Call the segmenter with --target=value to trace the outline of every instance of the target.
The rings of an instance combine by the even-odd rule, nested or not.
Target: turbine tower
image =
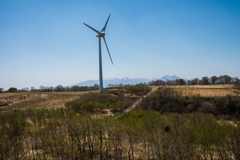
[[[101,39],[102,37],[104,41],[108,52],[110,58],[113,65],[113,62],[108,48],[105,38],[105,32],[108,22],[109,19],[111,14],[110,14],[107,20],[105,25],[102,29],[101,32],[84,23],[84,25],[85,25],[97,33],[96,37],[100,38],[99,39],[99,93],[103,93],[103,85],[102,70],[102,63],[101,48]]]

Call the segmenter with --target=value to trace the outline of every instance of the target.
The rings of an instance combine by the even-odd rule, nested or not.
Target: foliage
[[[183,79],[176,79],[176,84],[179,85],[185,85],[186,83],[187,82]]]
[[[174,92],[175,92],[177,96],[182,96],[182,90],[180,89],[175,89]]]
[[[208,85],[209,83],[209,79],[206,75],[205,77],[202,77],[202,82],[204,85]]]
[[[227,97],[200,97],[200,95],[195,95],[190,98],[188,97],[182,97],[181,94],[182,93],[180,89],[162,88],[160,90],[152,94],[151,96],[144,98],[138,107],[140,109],[147,110],[149,109],[160,112],[160,113],[169,112],[188,113],[195,112],[211,113],[218,116],[223,115],[228,115],[228,118],[235,118],[240,119],[240,97],[233,97],[230,95],[225,96]]]
[[[117,112],[119,107],[119,103],[112,103],[109,108],[113,110],[115,112]]]
[[[17,88],[12,87],[8,89],[8,92],[17,92]]]
[[[186,81],[183,79],[168,80],[166,81],[158,80],[152,81],[147,84],[155,86],[164,85],[196,85],[201,85],[218,84],[224,84],[239,83],[239,78],[237,77],[231,77],[227,75],[220,75],[219,77],[215,76],[213,76],[210,78],[206,76],[204,77],[201,78],[203,79],[196,78],[189,80]]]
[[[235,83],[234,87],[232,88],[239,90],[240,92],[240,83]]]
[[[227,123],[226,121],[219,121],[211,114],[196,113],[195,115],[187,113],[187,114],[170,113],[160,114],[156,112],[148,110],[135,110],[117,118],[111,117],[99,118],[92,118],[88,113],[80,114],[76,114],[73,110],[65,109],[52,110],[42,109],[40,110],[29,109],[21,111],[19,110],[0,114],[0,159],[215,159],[240,159],[238,150],[240,135],[240,122]]]
[[[213,76],[211,77],[212,83],[212,84],[216,84],[216,82],[218,79],[218,77],[217,76]]]
[[[192,85],[196,85],[198,83],[194,80],[192,80],[191,83]]]
[[[114,112],[118,111],[122,111],[128,107],[132,103],[136,100],[136,98],[126,97],[122,95],[117,96],[107,93],[90,93],[83,95],[78,99],[68,102],[65,103],[65,106],[74,110],[78,112],[82,111],[95,112],[99,110],[106,109],[110,109]]]
[[[7,102],[0,101],[0,107],[6,106],[10,104]]]
[[[135,85],[132,85],[127,87],[127,90],[129,93],[133,93],[139,95],[145,95],[146,94],[151,90],[149,86],[144,84],[139,84]]]

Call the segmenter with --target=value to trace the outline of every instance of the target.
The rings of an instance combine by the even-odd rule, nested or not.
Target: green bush
[[[7,106],[10,104],[8,102],[4,102],[0,101],[0,107]]]
[[[127,87],[127,91],[130,93],[138,94],[139,96],[139,94],[143,95],[146,94],[151,90],[149,86],[144,84],[138,84],[136,85],[132,85]]]
[[[109,108],[113,110],[114,112],[118,112],[117,111],[119,107],[119,103],[114,103],[112,104],[111,104]]]
[[[109,108],[113,110],[114,112],[117,111],[122,111],[131,105],[136,99],[135,97],[127,97],[121,94],[121,95],[116,96],[109,93],[90,93],[88,94],[82,95],[80,98],[69,102],[66,102],[65,105],[66,107],[74,110],[78,112],[83,111],[91,112],[95,112],[103,109],[107,109]]]

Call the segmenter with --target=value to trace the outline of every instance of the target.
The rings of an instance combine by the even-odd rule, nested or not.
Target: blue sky
[[[101,30],[104,25],[109,14],[111,15],[106,31],[106,39],[113,61],[114,65],[111,64],[106,48],[102,40],[103,76],[107,78],[114,77],[118,78],[127,77],[137,78],[160,77],[167,75],[176,75],[183,78],[200,78],[204,76],[221,75],[225,74],[240,77],[240,0],[145,0],[114,0],[91,1],[33,0],[0,0],[0,87],[7,89],[11,87],[23,88],[33,86],[37,88],[41,85],[47,86],[68,85],[91,79],[98,79],[98,40],[95,33],[82,23],[86,23],[96,29]]]

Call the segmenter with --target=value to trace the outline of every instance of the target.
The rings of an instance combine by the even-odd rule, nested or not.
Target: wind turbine
[[[97,33],[96,37],[100,38],[99,39],[99,93],[103,93],[103,85],[102,70],[102,63],[101,48],[101,39],[102,37],[104,41],[108,52],[110,58],[113,65],[113,62],[108,48],[105,38],[105,32],[108,22],[109,19],[111,14],[110,14],[107,20],[105,25],[102,29],[101,32],[84,23],[84,25],[85,25]]]

